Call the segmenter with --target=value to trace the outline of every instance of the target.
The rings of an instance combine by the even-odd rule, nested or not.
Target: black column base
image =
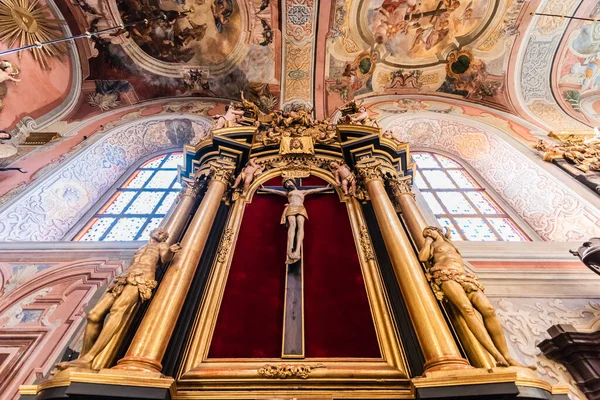
[[[58,387],[46,389],[41,391],[37,395],[22,395],[19,400],[62,400],[66,399],[73,400],[166,400],[171,400],[170,390],[164,388],[142,387],[88,383],[74,382],[66,387]]]
[[[568,400],[568,395],[553,395],[549,392],[543,389],[516,385],[514,382],[504,382],[502,383],[495,383],[453,386],[422,388],[416,389],[416,398],[426,400],[448,400],[452,399],[463,400]]]

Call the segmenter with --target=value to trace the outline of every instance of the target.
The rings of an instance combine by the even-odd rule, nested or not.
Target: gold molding
[[[233,398],[252,389],[252,398],[265,397],[267,392],[279,397],[283,393],[291,393],[296,397],[308,388],[321,391],[325,396],[339,396],[340,390],[348,390],[352,397],[359,397],[356,391],[362,391],[362,397],[377,398],[382,394],[386,398],[412,398],[406,358],[394,322],[391,309],[375,257],[370,255],[368,250],[361,245],[361,241],[371,241],[366,230],[361,231],[361,227],[366,227],[361,207],[356,199],[343,196],[336,186],[335,190],[341,201],[346,204],[376,333],[382,357],[373,359],[305,359],[301,360],[287,359],[208,359],[208,354],[227,280],[246,204],[251,203],[254,194],[261,184],[288,171],[288,169],[273,165],[272,169],[265,171],[251,184],[246,197],[241,198],[233,204],[224,232],[231,232],[231,246],[217,257],[212,267],[204,295],[193,325],[191,338],[185,350],[182,367],[177,373],[178,393],[177,398]],[[284,379],[268,378],[258,371],[270,365],[270,370],[281,371],[309,366],[320,365],[317,369],[312,368],[308,377],[295,376]],[[331,183],[335,181],[331,172],[319,165],[311,165],[310,174]],[[282,159],[277,155],[260,159],[260,164]],[[300,379],[302,383],[302,391],[297,387]],[[271,382],[266,386],[265,379]],[[203,391],[196,391],[201,386]]]
[[[222,263],[226,262],[227,258],[232,242],[234,232],[231,228],[227,228],[224,232],[219,246],[217,252],[217,260]]]
[[[363,225],[360,228],[360,242],[364,257],[365,261],[375,260],[375,257],[372,245],[367,227]]]
[[[267,364],[258,369],[258,373],[263,376],[269,378],[285,379],[299,377],[297,378],[307,379],[310,374],[314,369],[326,367],[322,364],[307,365],[301,364],[285,364],[277,365]]]

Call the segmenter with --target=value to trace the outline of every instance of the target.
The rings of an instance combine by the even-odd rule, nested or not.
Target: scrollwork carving
[[[371,241],[367,227],[363,225],[360,229],[360,244],[366,261],[374,260],[375,256]]]
[[[217,258],[218,262],[223,263],[227,262],[227,257],[233,241],[233,236],[234,232],[232,228],[228,228],[224,231],[222,239],[217,251]]]
[[[294,364],[290,364],[274,365],[266,364],[259,369],[258,373],[263,376],[269,378],[285,379],[288,378],[298,378],[307,379],[309,375],[314,369],[321,368],[326,368],[321,364],[312,365]]]

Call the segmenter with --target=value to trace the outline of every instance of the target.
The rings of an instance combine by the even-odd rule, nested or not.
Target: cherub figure
[[[10,81],[16,84],[22,81],[16,77],[20,72],[19,68],[14,64],[6,60],[2,60],[0,63],[0,83],[7,81]]]
[[[329,164],[329,168],[334,174],[337,186],[342,188],[345,195],[349,195],[354,196],[356,192],[356,178],[350,169],[346,164],[335,161],[331,161]]]
[[[237,177],[232,188],[237,189],[239,185],[243,183],[242,193],[247,193],[248,189],[254,178],[262,173],[265,167],[264,165],[260,165],[256,164],[257,157],[255,157],[250,159],[247,165],[243,168],[241,173]]]
[[[240,126],[239,122],[245,111],[236,109],[235,105],[232,103],[224,108],[226,111],[225,115],[217,115],[214,117],[216,120],[216,125],[214,129],[218,129],[237,126]]]
[[[407,142],[403,141],[401,135],[398,133],[393,132],[388,130],[387,130],[383,132],[382,136],[385,138],[387,138],[393,140],[399,144],[403,144]]]
[[[377,127],[379,126],[377,122],[369,116],[370,115],[365,106],[360,106],[356,113],[348,115],[348,119],[349,123],[354,124],[362,125],[366,126]]]
[[[495,358],[497,366],[504,367],[513,366],[524,367],[510,356],[503,330],[492,304],[484,293],[484,288],[475,275],[467,273],[462,256],[450,239],[450,233],[448,228],[444,234],[441,228],[429,226],[423,230],[425,243],[419,253],[419,260],[428,266],[428,278],[437,298],[448,301],[453,304],[464,319],[470,331],[481,344]],[[480,313],[483,321],[476,315],[476,310]]]

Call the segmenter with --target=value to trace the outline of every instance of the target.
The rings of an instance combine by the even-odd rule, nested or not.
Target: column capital
[[[235,165],[233,162],[226,160],[218,160],[210,163],[210,169],[209,176],[212,181],[218,181],[223,183],[228,187],[231,183],[232,178],[235,170]]]
[[[414,200],[415,195],[412,191],[412,185],[410,176],[402,177],[395,176],[395,177],[388,179],[387,181],[393,193],[394,197],[398,197],[402,195],[410,195]]]
[[[189,184],[187,184],[181,192],[182,197],[183,196],[188,196],[194,198],[196,198],[202,190],[206,185],[206,180],[204,179],[195,179],[193,183]]]
[[[356,168],[360,177],[361,177],[365,184],[371,181],[376,180],[383,181],[383,175],[381,167],[381,161],[370,157],[362,159],[356,164]]]

